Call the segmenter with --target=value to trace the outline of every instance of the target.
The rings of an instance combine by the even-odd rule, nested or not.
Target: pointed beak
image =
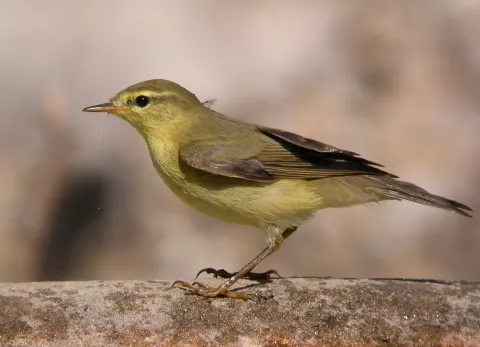
[[[105,112],[115,114],[119,112],[124,111],[127,109],[125,108],[116,106],[112,103],[111,102],[107,103],[91,106],[83,109],[82,111],[85,112]]]

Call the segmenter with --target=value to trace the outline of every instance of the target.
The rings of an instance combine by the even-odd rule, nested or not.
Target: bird
[[[247,300],[247,295],[229,289],[241,278],[253,274],[252,270],[263,260],[280,248],[283,242],[317,211],[326,208],[339,208],[390,200],[406,200],[454,212],[460,215],[470,217],[471,208],[459,202],[430,193],[414,184],[398,180],[398,176],[385,172],[382,165],[363,158],[357,153],[339,148],[287,131],[237,120],[217,112],[200,100],[194,94],[178,84],[164,79],[154,79],[135,84],[121,91],[105,103],[84,108],[83,112],[104,112],[117,116],[132,125],[145,140],[154,167],[169,189],[184,202],[200,212],[217,219],[257,228],[263,230],[267,246],[240,270],[231,274],[223,270],[206,269],[202,270],[227,279],[216,287],[210,287],[197,282],[175,281],[173,285],[183,288],[187,293],[209,298],[222,297]]]

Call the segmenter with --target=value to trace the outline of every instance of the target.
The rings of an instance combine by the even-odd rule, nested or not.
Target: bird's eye
[[[136,105],[142,108],[147,106],[150,102],[150,98],[146,96],[141,95],[137,97],[136,96],[135,101]]]

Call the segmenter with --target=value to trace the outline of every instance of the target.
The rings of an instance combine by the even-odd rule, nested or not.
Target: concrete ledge
[[[73,282],[0,284],[0,346],[161,346],[165,345],[198,346],[216,345],[271,346],[480,346],[480,283],[398,280],[377,280],[298,278],[287,278],[260,284],[244,280],[237,286],[257,299],[246,302],[228,299],[208,299],[187,295],[180,289],[167,290],[172,282],[164,281]],[[209,279],[202,282],[213,286],[221,281]]]

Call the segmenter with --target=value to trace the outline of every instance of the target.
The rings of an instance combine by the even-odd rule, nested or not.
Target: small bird
[[[167,80],[157,79],[135,84],[121,91],[108,102],[83,109],[84,112],[105,112],[118,116],[132,125],[143,137],[146,142],[153,164],[161,178],[176,196],[200,212],[219,219],[261,229],[265,232],[267,247],[239,271],[232,274],[222,270],[205,269],[201,270],[229,279],[216,288],[208,287],[196,282],[175,281],[173,285],[179,285],[189,293],[207,297],[224,297],[248,299],[246,295],[228,289],[241,278],[250,275],[255,266],[278,249],[286,238],[318,210],[331,207],[344,207],[386,200],[407,200],[452,211],[464,216],[471,216],[465,211],[473,211],[469,207],[453,200],[432,194],[413,184],[397,180],[396,176],[383,171],[380,164],[364,159],[357,154],[286,131],[244,122],[230,118],[211,109],[190,92],[176,83]]]

